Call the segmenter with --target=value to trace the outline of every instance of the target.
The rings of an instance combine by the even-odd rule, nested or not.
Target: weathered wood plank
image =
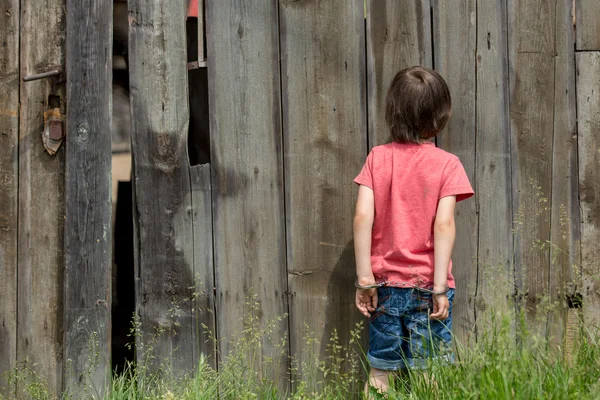
[[[509,310],[507,301],[514,292],[514,277],[512,265],[513,252],[512,223],[513,212],[512,205],[510,132],[509,111],[506,2],[502,0],[491,1],[477,0],[477,66],[476,121],[477,127],[476,150],[475,190],[478,195],[479,226],[478,233],[477,287],[475,306],[478,331],[485,329],[491,311]]]
[[[45,382],[51,393],[58,395],[62,392],[63,346],[62,330],[63,326],[64,223],[65,209],[64,195],[65,153],[63,146],[53,157],[43,149],[44,111],[57,107],[65,114],[65,100],[64,85],[50,79],[21,83],[20,143],[19,212],[19,254],[18,287],[19,306],[18,317],[18,361],[35,371]],[[42,3],[30,0],[22,0],[21,5],[21,76],[42,72],[45,67],[54,64],[65,65],[65,18],[64,1],[54,0]]]
[[[209,86],[212,180],[215,265],[217,289],[217,328],[220,339],[220,356],[227,357],[232,348],[231,341],[238,338],[244,326],[241,318],[251,318],[262,325],[287,314],[285,244],[281,129],[278,27],[276,0],[228,2],[212,1],[206,4],[208,80]],[[260,376],[271,370],[281,388],[287,387],[287,351],[277,346],[286,335],[287,323],[285,319],[275,322],[271,335],[266,335],[256,350],[257,362],[255,369]],[[266,362],[270,356],[274,363]]]
[[[600,129],[600,82],[598,78],[600,74],[600,52],[583,52],[576,55],[577,69],[577,99],[578,127],[580,195],[581,203],[581,249],[583,280],[583,308],[586,327],[593,331],[600,328],[600,187]]]
[[[10,0],[4,3],[2,13],[0,13],[0,36],[5,43],[0,49],[0,119],[0,187],[0,253],[0,355],[0,395],[9,396],[14,388],[9,388],[5,374],[16,366],[17,338],[17,271],[18,179],[19,103],[19,0]]]
[[[334,0],[314,2],[297,2],[286,0],[280,2],[284,138],[285,154],[286,210],[290,308],[290,329],[291,351],[300,363],[307,361],[312,353],[324,357],[326,347],[335,328],[342,343],[347,343],[349,333],[362,318],[354,306],[354,286],[355,272],[352,239],[352,222],[357,190],[352,181],[359,171],[367,155],[366,118],[365,32],[362,0]],[[310,336],[322,342],[320,348],[309,348],[304,337],[306,324],[309,328]]]
[[[192,323],[194,330],[194,359],[199,360],[202,356],[216,368],[216,343],[212,340],[216,332],[215,327],[214,280],[213,257],[212,196],[209,164],[192,166],[190,170],[192,194],[191,199],[193,228],[194,254],[194,275],[196,292],[193,296]]]
[[[386,143],[389,139],[389,132],[385,120],[385,104],[388,87],[396,73],[402,69],[416,65],[432,66],[431,25],[430,7],[429,0],[413,0],[400,2],[396,0],[373,0],[367,2],[367,58],[369,123],[369,148]]]
[[[600,51],[600,3],[596,0],[576,0],[576,42],[577,50]]]
[[[66,6],[67,102],[68,106],[65,189],[65,211],[64,330],[64,365],[63,388],[79,396],[86,396],[85,387],[89,387],[91,381],[101,396],[106,391],[110,376],[111,288],[110,274],[112,263],[111,188],[111,140],[112,98],[111,94],[112,68],[112,1],[67,0]],[[88,374],[89,365],[93,362],[96,368]]]
[[[432,0],[433,18],[434,66],[448,82],[453,99],[453,113],[446,130],[438,136],[437,145],[459,157],[471,182],[476,183],[476,119],[475,108],[476,78],[475,73],[476,63],[475,59],[476,33],[476,9],[475,0],[462,0],[450,3],[445,1]],[[466,342],[474,328],[475,320],[473,304],[477,287],[477,251],[478,219],[476,207],[477,198],[458,204],[456,213],[457,219],[456,224],[457,238],[453,253],[453,275],[455,276],[457,288],[453,313],[454,323],[454,333],[460,341]]]
[[[192,316],[192,302],[194,291],[194,240],[192,188],[187,149],[187,140],[189,116],[186,57],[185,9],[181,3],[164,0],[131,0],[129,4],[129,44],[132,145],[134,165],[134,214],[136,243],[135,262],[137,283],[136,308],[141,321],[142,336],[137,339],[139,363],[148,355],[150,340],[155,340],[152,350],[154,358],[149,366],[156,370],[159,366],[170,368],[176,373],[191,372],[195,365],[195,328]]]
[[[198,50],[198,56],[197,58],[199,62],[206,62],[205,47],[205,23],[204,19],[205,15],[205,0],[198,0],[198,40],[197,44]]]
[[[566,296],[571,295],[581,288],[580,273],[581,258],[580,237],[580,218],[578,186],[578,163],[575,72],[575,56],[574,52],[575,36],[572,21],[572,1],[557,1],[556,5],[555,52],[554,125],[552,176],[550,272],[549,291],[553,305],[548,322],[548,334],[553,343],[563,344],[568,316]]]
[[[548,294],[549,270],[549,249],[545,244],[550,238],[550,204],[551,198],[554,94],[554,67],[555,3],[541,0],[527,2],[508,0],[508,38],[510,81],[510,104],[513,188],[513,204],[516,233],[515,246],[515,265],[517,289],[527,312],[527,319],[534,331],[544,336],[546,323],[546,313],[542,311],[538,313],[537,308]]]

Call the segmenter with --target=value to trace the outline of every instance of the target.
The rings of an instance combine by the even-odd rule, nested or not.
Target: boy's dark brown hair
[[[401,143],[421,143],[425,140],[436,136],[445,126],[451,115],[451,97],[449,89],[445,81],[437,72],[425,67],[417,66],[400,70],[393,79],[387,94],[385,118],[393,141]]]

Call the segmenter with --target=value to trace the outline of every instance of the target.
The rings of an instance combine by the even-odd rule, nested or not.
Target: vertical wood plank
[[[600,51],[600,4],[595,0],[576,0],[576,42],[577,50]]]
[[[566,297],[573,294],[581,288],[580,273],[581,258],[580,235],[580,219],[578,185],[578,163],[575,72],[575,34],[572,22],[572,1],[556,1],[556,7],[554,108],[554,128],[552,173],[550,273],[549,290],[550,299],[553,305],[548,321],[549,337],[554,344],[561,344],[565,335],[568,313]]]
[[[549,249],[545,245],[550,239],[550,212],[552,167],[554,92],[554,69],[555,3],[539,0],[528,2],[508,0],[510,91],[510,109],[512,144],[513,200],[516,230],[515,255],[516,284],[527,313],[527,320],[538,334],[545,334],[546,318],[545,307],[538,313],[538,307],[548,294],[549,270]]]
[[[132,150],[133,154],[135,243],[136,293],[136,309],[141,321],[142,336],[137,340],[139,362],[150,356],[147,352],[152,351],[151,369],[157,370],[159,366],[178,374],[189,372],[195,367],[195,322],[192,317],[194,289],[194,239],[192,186],[187,149],[187,139],[189,118],[186,55],[185,9],[183,3],[164,0],[130,0],[129,5],[129,43]]]
[[[112,70],[112,1],[67,0],[66,6],[67,18],[66,52],[67,62],[67,100],[68,104],[65,191],[66,219],[65,223],[64,332],[64,367],[63,388],[81,397],[89,396],[88,388],[92,385],[101,397],[106,393],[110,373],[111,291],[110,273],[112,264],[111,191],[111,121],[112,99],[111,92]],[[96,367],[89,372],[90,363]]]
[[[478,196],[479,225],[478,234],[477,292],[475,306],[478,331],[485,328],[489,311],[509,310],[507,299],[514,293],[514,276],[512,266],[513,249],[512,228],[513,211],[512,206],[510,130],[509,113],[508,70],[506,1],[501,0],[491,1],[477,0],[477,82],[476,105],[477,109],[476,170],[476,192]]]
[[[475,0],[462,0],[451,3],[444,1],[432,0],[433,20],[434,67],[445,78],[449,86],[453,100],[453,113],[446,130],[438,136],[438,146],[454,154],[459,157],[471,182],[476,183],[476,121],[475,106],[476,80],[475,73],[476,63],[475,59],[476,9]],[[477,287],[477,252],[478,218],[476,206],[477,198],[457,204],[456,221],[457,238],[453,253],[453,271],[457,287],[453,312],[454,324],[454,334],[465,343],[475,326],[474,301]]]
[[[355,268],[352,239],[352,222],[357,190],[353,182],[367,156],[366,115],[365,34],[363,0],[348,1],[338,0],[303,2],[281,0],[280,5],[284,139],[285,155],[286,208],[289,284],[291,294],[290,309],[291,351],[300,363],[308,360],[310,354],[325,355],[325,348],[335,328],[342,343],[347,343],[349,333],[362,318],[354,306],[354,290]],[[321,348],[310,348],[303,336],[307,324],[311,336],[321,342]]]
[[[44,149],[42,138],[44,123],[43,113],[48,109],[58,107],[65,113],[65,100],[64,85],[50,79],[21,83],[20,99],[21,97],[19,160],[20,175],[19,184],[19,258],[18,289],[19,304],[18,329],[18,361],[35,371],[45,382],[50,392],[59,395],[62,390],[63,346],[63,294],[65,202],[64,198],[65,150],[62,146],[54,156],[50,156]],[[30,0],[21,0],[21,76],[38,73],[51,64],[65,65],[65,13],[63,0],[53,0],[43,3]]]
[[[252,320],[264,327],[264,323],[275,322],[271,335],[266,335],[256,350],[257,358],[254,368],[260,376],[272,373],[282,389],[287,387],[287,346],[280,348],[279,344],[286,336],[287,320],[274,321],[287,313],[285,243],[282,160],[277,0],[228,2],[212,1],[206,2],[208,80],[209,86],[211,149],[215,267],[217,290],[217,326],[221,357],[227,357],[233,348],[232,340],[237,339],[245,326],[241,319]],[[274,362],[266,362],[270,356]]]
[[[216,344],[210,334],[216,335],[214,294],[213,290],[215,286],[214,280],[213,257],[212,196],[210,170],[210,164],[204,164],[190,167],[191,184],[192,194],[191,201],[192,211],[194,251],[194,275],[196,292],[193,296],[192,323],[195,339],[194,357],[197,362],[202,356],[214,367],[216,367]]]
[[[206,62],[205,49],[205,0],[198,0],[198,62]]]
[[[389,132],[385,120],[385,104],[388,87],[396,73],[402,69],[416,65],[432,67],[431,26],[431,20],[429,0],[415,0],[400,2],[396,0],[371,0],[366,2],[367,6],[367,55],[369,130],[369,148],[386,143],[389,139]]]
[[[9,396],[12,392],[5,375],[16,366],[17,350],[17,276],[18,172],[19,106],[19,0],[10,0],[5,3],[0,18],[0,36],[5,43],[0,49],[0,119],[0,197],[0,263],[0,342],[0,396]]]
[[[584,318],[586,325],[592,332],[597,331],[600,326],[600,187],[600,129],[600,82],[598,78],[600,74],[600,52],[584,52],[576,54],[577,70],[577,100],[579,157],[579,172],[580,182],[579,191],[581,202],[581,248],[583,280],[583,304]]]

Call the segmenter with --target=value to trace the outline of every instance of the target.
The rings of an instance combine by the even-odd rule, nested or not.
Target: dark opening
[[[567,298],[568,308],[575,309],[583,308],[582,307],[582,302],[583,302],[581,293],[575,292],[577,293],[569,294],[568,293]]]
[[[60,96],[52,94],[51,93],[48,97],[48,108],[52,109],[57,108],[61,108],[61,105]]]
[[[134,258],[132,198],[132,188],[131,181],[118,182],[117,200],[114,230],[114,262],[113,266],[116,270],[116,278],[113,282],[112,322],[112,365],[114,371],[122,372],[127,362],[132,362],[134,358],[133,347],[127,345],[134,339],[129,335],[135,310],[135,299]]]
[[[196,165],[210,163],[210,139],[207,68],[201,67],[188,70],[189,94],[189,107],[190,117],[188,133],[188,152],[190,165]],[[194,17],[189,17],[186,22],[187,44],[187,59],[188,63],[198,61],[198,18]]]
[[[113,179],[113,257],[112,284],[112,326],[111,336],[112,346],[111,351],[113,371],[122,372],[127,362],[134,362],[134,349],[127,344],[133,341],[133,337],[129,336],[135,310],[135,299],[132,196],[131,173],[131,148],[128,57],[128,10],[126,1],[116,0],[113,7],[113,78],[112,87],[113,103],[112,128],[111,126],[113,165],[112,171]]]

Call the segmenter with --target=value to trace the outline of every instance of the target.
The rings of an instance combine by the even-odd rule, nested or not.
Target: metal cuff
[[[424,292],[429,294],[436,295],[440,295],[445,294],[450,290],[449,286],[446,285],[445,289],[441,291],[435,291],[415,286],[413,286],[412,289]],[[368,289],[379,288],[384,286],[389,283],[387,282],[375,283],[374,284],[366,285],[359,285],[358,280],[355,281],[355,286],[356,288],[365,290]],[[412,287],[406,287],[406,289],[408,289]]]
[[[434,295],[440,295],[445,294],[450,290],[449,286],[446,285],[445,289],[441,291],[435,291],[423,288],[419,288],[415,287],[414,289],[428,293]]]
[[[370,289],[377,288],[381,287],[385,285],[385,282],[381,283],[376,283],[368,285],[359,285],[358,280],[356,280],[355,283],[355,287],[359,289]]]

